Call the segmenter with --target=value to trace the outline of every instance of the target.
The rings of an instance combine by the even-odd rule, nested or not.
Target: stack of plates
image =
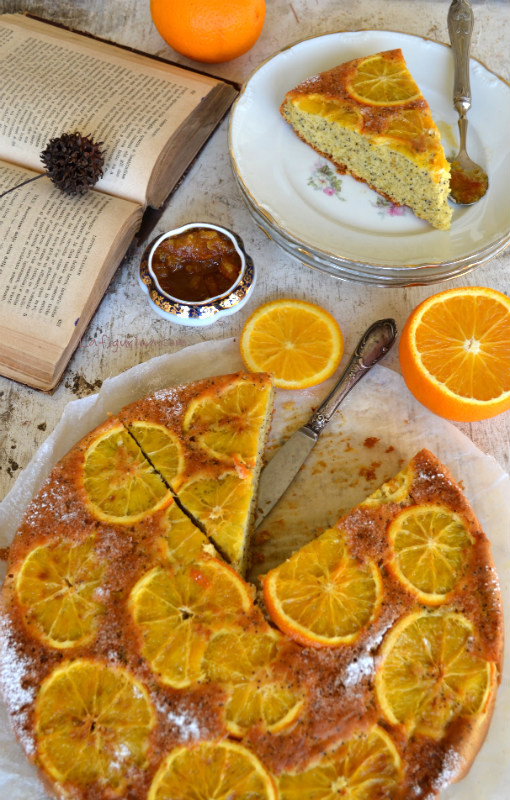
[[[507,198],[510,181],[510,144],[507,137],[510,126],[510,85],[472,58],[470,71],[473,105],[469,113],[468,150],[472,158],[487,169],[490,187],[485,197],[473,206],[455,206],[450,232],[439,231],[415,217],[409,209],[396,207],[350,176],[338,175],[333,166],[300,140],[278,112],[286,92],[304,79],[351,59],[401,47],[410,71],[427,100],[442,136],[446,156],[453,156],[458,150],[457,115],[453,107],[453,60],[449,46],[410,35],[385,31],[357,31],[329,34],[302,41],[267,60],[250,76],[232,110],[229,129],[229,146],[234,173],[242,195],[256,223],[288,254],[313,268],[345,280],[375,285],[400,286],[437,283],[466,273],[490,260],[510,243],[510,205]]]

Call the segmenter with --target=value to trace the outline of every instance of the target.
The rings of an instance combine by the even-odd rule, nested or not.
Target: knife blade
[[[259,482],[256,523],[257,528],[280,499],[292,482],[313,448],[322,432],[342,401],[352,389],[370,369],[382,359],[391,348],[396,338],[397,328],[394,320],[389,318],[376,321],[365,331],[345,369],[330,393],[313,414],[305,425],[298,429],[278,450],[261,472]]]

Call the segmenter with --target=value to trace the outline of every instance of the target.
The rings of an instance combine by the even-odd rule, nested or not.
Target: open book
[[[105,153],[104,177],[84,196],[65,196],[46,176],[0,198],[0,374],[48,391],[58,382],[70,358],[136,232],[146,206],[160,207],[230,106],[237,93],[235,87],[223,81],[21,15],[0,15],[0,193],[45,170],[39,156],[51,138],[77,130],[102,142]]]

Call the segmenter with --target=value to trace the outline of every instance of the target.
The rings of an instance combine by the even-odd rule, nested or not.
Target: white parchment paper
[[[255,558],[251,576],[255,581],[259,575],[312,537],[317,530],[335,523],[336,519],[401,468],[420,448],[427,447],[447,466],[461,485],[491,543],[503,593],[506,635],[510,616],[510,478],[492,457],[484,454],[453,425],[429,412],[414,400],[398,374],[380,365],[373,369],[345,400],[287,493],[258,529],[254,542]],[[8,546],[28,504],[52,468],[76,441],[122,406],[163,387],[242,369],[237,340],[206,342],[150,360],[104,382],[98,394],[69,403],[57,427],[39,449],[0,506],[0,547]],[[510,783],[510,739],[508,713],[510,706],[510,676],[506,663],[489,734],[467,778],[443,792],[440,800],[507,800]],[[46,800],[46,795],[12,733],[5,708],[0,705],[0,797],[12,800]],[[268,447],[268,455],[306,420],[328,392],[335,379],[305,392],[277,392],[275,414]]]

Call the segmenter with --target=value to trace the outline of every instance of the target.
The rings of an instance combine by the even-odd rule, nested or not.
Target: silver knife
[[[310,418],[307,423],[295,432],[275,454],[261,472],[259,483],[256,523],[257,527],[273,508],[289,486],[316,443],[320,435],[344,398],[369,370],[382,359],[392,346],[396,338],[397,328],[394,319],[383,319],[375,322],[369,327],[360,340],[350,360],[340,378],[327,397]]]

